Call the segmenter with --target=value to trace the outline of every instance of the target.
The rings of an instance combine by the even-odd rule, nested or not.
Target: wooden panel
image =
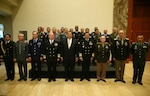
[[[129,7],[128,22],[128,26],[127,37],[129,37],[131,42],[135,42],[137,39],[137,35],[139,34],[143,34],[144,36],[144,41],[150,41],[150,11],[149,13],[150,9],[150,1],[148,0],[132,0],[130,1],[129,2]],[[149,51],[147,60],[150,60],[150,49],[149,47]]]

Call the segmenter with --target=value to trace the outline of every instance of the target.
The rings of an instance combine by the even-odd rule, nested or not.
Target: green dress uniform
[[[14,47],[13,54],[13,58],[16,58],[18,64],[20,79],[18,81],[22,80],[23,78],[26,82],[27,78],[27,65],[26,58],[28,58],[28,43],[24,41],[21,42],[17,41],[14,45],[13,49]],[[22,66],[24,68],[24,72],[23,73]]]
[[[148,52],[148,43],[147,42],[137,43],[139,42],[134,42],[132,45],[130,50],[132,55],[133,63],[134,74],[133,75],[133,82],[134,84],[137,80],[138,78],[138,83],[142,83],[142,78],[143,74],[146,61],[146,57]]]
[[[109,60],[110,54],[110,44],[106,42],[104,44],[100,42],[99,41],[96,45],[95,50],[95,58],[93,59],[97,60],[97,80],[104,80],[106,75],[107,61]]]
[[[122,39],[122,41],[120,38],[116,38],[115,37],[114,42],[112,46],[113,46],[112,52],[113,58],[117,59],[115,60],[116,68],[116,78],[115,82],[118,81],[123,81],[125,84],[125,81],[123,80],[125,65],[126,59],[129,58],[130,48],[129,43],[129,39],[127,38]]]

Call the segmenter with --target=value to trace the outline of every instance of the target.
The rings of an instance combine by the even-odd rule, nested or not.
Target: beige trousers
[[[106,76],[106,73],[107,63],[97,63],[97,79],[100,80],[100,79],[104,80]]]
[[[116,68],[116,79],[119,80],[123,80],[124,73],[125,67],[125,60],[115,60]]]

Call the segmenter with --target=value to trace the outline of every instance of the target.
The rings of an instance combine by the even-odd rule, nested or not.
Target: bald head
[[[100,39],[101,43],[104,43],[106,41],[106,37],[105,36],[101,36]]]
[[[52,32],[50,32],[48,36],[50,40],[53,40],[54,38],[54,33]]]

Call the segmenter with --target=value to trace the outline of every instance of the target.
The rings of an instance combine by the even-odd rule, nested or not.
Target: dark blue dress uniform
[[[79,57],[81,58],[82,57],[83,58],[82,67],[82,72],[81,81],[85,78],[89,81],[90,81],[89,76],[89,69],[91,61],[91,58],[95,57],[94,56],[94,45],[93,40],[89,38],[90,39],[83,39],[81,42],[80,46],[80,50]]]
[[[13,48],[14,42],[12,41],[3,41],[5,42],[1,42],[1,48],[3,48],[4,52],[3,51],[3,56],[5,64],[6,71],[7,77],[7,79],[14,80],[15,71],[14,70],[13,54]]]
[[[40,78],[41,72],[41,64],[40,57],[43,57],[44,48],[43,43],[44,42],[40,39],[31,39],[29,42],[29,49],[28,56],[31,57],[32,71],[33,75],[34,75],[33,79],[37,78],[35,77],[36,75],[36,70],[35,72],[36,66],[37,64],[37,70],[38,68],[37,72],[37,76],[40,82],[41,76]]]
[[[142,83],[142,78],[143,74],[146,61],[146,57],[148,52],[148,43],[147,42],[137,43],[139,42],[134,42],[132,45],[130,50],[132,55],[133,63],[134,72],[133,79],[134,84],[138,78],[138,83]]]
[[[49,83],[51,80],[55,81],[56,75],[56,69],[57,59],[60,58],[60,47],[59,43],[55,40],[47,40],[49,41],[45,42],[45,46],[44,49],[45,47],[45,52],[47,63],[48,68],[49,80],[48,79]]]

